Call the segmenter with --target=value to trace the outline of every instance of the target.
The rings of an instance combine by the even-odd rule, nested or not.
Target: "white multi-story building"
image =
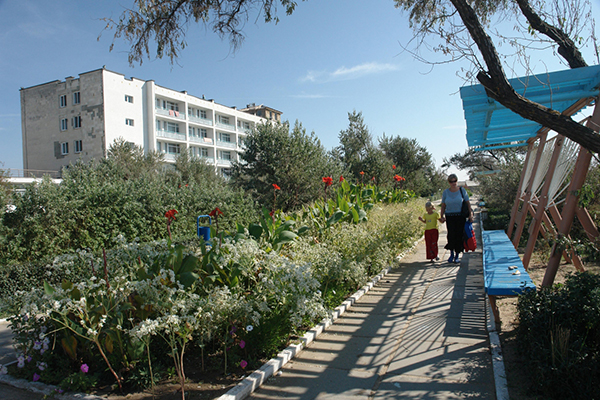
[[[164,153],[166,162],[173,162],[178,154],[186,150],[193,156],[203,158],[221,173],[227,175],[232,162],[238,160],[246,134],[262,121],[271,120],[280,121],[281,112],[268,107],[251,105],[242,110],[226,106],[182,92],[158,86],[153,80],[145,81],[134,78],[128,79],[121,74],[103,68],[81,74],[76,78],[70,77],[20,90],[23,146],[23,167],[27,170],[59,170],[79,159],[85,161],[106,156],[108,148],[120,136],[130,143],[143,147],[146,152],[156,151]]]

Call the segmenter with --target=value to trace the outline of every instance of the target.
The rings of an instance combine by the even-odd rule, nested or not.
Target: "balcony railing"
[[[209,164],[214,165],[215,161],[214,157],[204,156],[194,156],[199,159],[204,160]]]
[[[230,148],[236,149],[236,143],[234,142],[227,142],[225,141],[217,140],[217,146],[225,147]]]
[[[238,126],[237,129],[237,131],[242,133],[249,134],[252,132],[252,128],[245,128]]]
[[[163,130],[158,130],[157,128],[156,132],[156,136],[161,137],[168,138],[185,141],[186,139],[186,135],[178,132],[175,132]]]
[[[164,160],[167,161],[175,161],[176,159],[179,154],[173,153],[161,153],[164,154]]]
[[[40,178],[46,175],[48,175],[52,178],[56,179],[61,177],[61,171],[47,170],[21,169],[15,169],[9,168],[11,169],[5,169],[10,177],[19,178]]]
[[[217,161],[218,165],[223,165],[230,166],[232,162],[232,160],[226,159],[218,159]]]
[[[231,124],[227,124],[220,122],[216,122],[215,126],[216,125],[218,127],[230,130],[235,131],[236,129],[235,125]]]
[[[188,115],[188,118],[190,122],[209,126],[213,126],[213,121],[209,119],[205,118],[198,117],[190,115]]]
[[[212,145],[213,143],[213,139],[208,137],[202,137],[190,136],[189,139],[190,143],[191,142],[206,144]]]
[[[185,113],[173,110],[160,108],[155,108],[156,113],[160,115],[167,116],[174,118],[185,120]]]

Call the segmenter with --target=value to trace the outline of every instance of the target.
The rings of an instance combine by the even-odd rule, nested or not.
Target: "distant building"
[[[142,147],[146,152],[157,151],[165,154],[165,161],[172,163],[180,152],[189,151],[190,155],[204,159],[224,175],[228,174],[232,161],[238,160],[239,153],[243,151],[243,141],[248,132],[260,122],[267,120],[280,121],[281,112],[264,106],[249,106],[243,110],[218,104],[212,100],[208,100],[156,85],[153,80],[145,81],[134,78],[128,79],[121,74],[103,68],[80,74],[78,79],[72,77],[26,88],[20,89],[23,147],[23,168],[29,170],[59,170],[76,160],[88,161],[92,159],[106,157],[108,149],[115,139],[122,137],[128,142]]]

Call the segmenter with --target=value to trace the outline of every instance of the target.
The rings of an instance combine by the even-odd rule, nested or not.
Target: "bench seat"
[[[496,296],[516,296],[527,290],[535,290],[536,286],[529,276],[522,263],[521,259],[509,238],[503,230],[482,231],[484,284],[486,295],[488,295],[496,323],[499,323],[499,316],[496,304]],[[516,266],[516,269],[509,269],[510,266]],[[513,274],[518,270],[521,274]]]

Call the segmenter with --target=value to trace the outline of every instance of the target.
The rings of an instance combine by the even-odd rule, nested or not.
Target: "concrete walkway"
[[[255,399],[458,399],[472,398],[495,399],[494,378],[486,322],[481,250],[463,256],[460,264],[451,264],[446,261],[448,257],[443,247],[446,243],[445,224],[440,229],[440,262],[431,265],[425,258],[425,245],[422,241],[413,253],[403,258],[399,267],[394,269],[313,342],[282,368],[281,373],[270,379],[249,397]]]

